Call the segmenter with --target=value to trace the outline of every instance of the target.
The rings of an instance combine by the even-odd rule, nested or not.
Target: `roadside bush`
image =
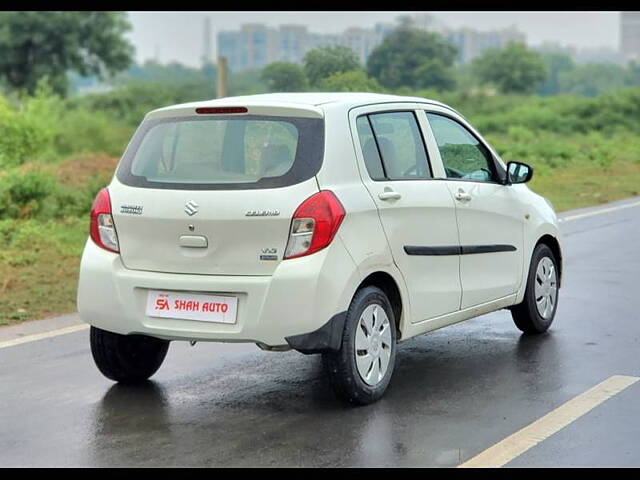
[[[55,191],[56,187],[55,179],[50,175],[37,171],[26,172],[12,171],[1,177],[0,178],[0,218],[31,218],[37,216],[44,209],[47,197]]]
[[[68,105],[71,110],[80,109],[95,113],[101,113],[112,119],[123,122],[130,127],[137,127],[147,113],[152,110],[169,105],[207,99],[215,96],[214,85],[200,82],[186,82],[173,85],[164,83],[132,81],[109,92],[92,94],[72,98],[68,100]]]
[[[40,89],[35,96],[25,98],[16,105],[11,104],[7,98],[0,96],[0,168],[7,168],[19,165],[31,160],[49,160],[55,157],[53,142],[59,123],[59,118],[61,106],[60,99],[49,95],[46,90]]]
[[[22,220],[10,219],[0,220],[0,273],[3,266],[20,267],[32,265],[42,259],[42,254],[62,256],[67,255],[77,258],[81,252],[82,246],[88,235],[88,219],[82,218],[70,218],[62,220],[56,219],[44,220],[30,219]]]
[[[109,183],[109,177],[100,176],[89,179],[86,185],[80,186],[67,186],[59,183],[51,193],[47,207],[44,212],[48,218],[86,217],[89,214],[93,201],[99,190]]]
[[[103,152],[113,156],[120,156],[134,131],[133,127],[117,121],[100,112],[93,112],[86,109],[75,109],[65,113],[63,122],[55,138],[55,148],[59,155],[66,157],[77,153],[98,152]]]

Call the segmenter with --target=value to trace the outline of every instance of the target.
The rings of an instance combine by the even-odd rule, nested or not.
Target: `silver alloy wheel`
[[[359,319],[355,337],[355,352],[357,369],[363,381],[369,385],[374,386],[383,379],[387,371],[391,354],[392,343],[391,326],[387,315],[383,307],[377,304],[371,304],[365,308]]]
[[[543,257],[538,264],[536,272],[535,283],[535,297],[537,310],[541,317],[547,320],[551,317],[556,303],[558,286],[557,288],[556,271],[553,262],[549,257]]]

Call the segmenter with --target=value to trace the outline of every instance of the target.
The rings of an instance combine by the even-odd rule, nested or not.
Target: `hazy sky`
[[[211,20],[214,57],[216,50],[216,35],[219,30],[232,30],[238,28],[242,23],[259,22],[274,26],[284,23],[297,23],[306,24],[310,30],[325,33],[337,33],[351,26],[370,27],[377,22],[393,22],[397,16],[415,12],[375,11],[353,11],[327,12],[302,11],[254,12],[249,11],[233,12],[177,12],[129,12],[129,17],[134,29],[128,36],[136,47],[139,62],[157,55],[161,62],[176,60],[189,65],[198,65],[203,51],[203,19],[208,16]],[[446,25],[453,28],[466,26],[482,30],[501,28],[515,25],[526,34],[528,43],[533,46],[548,40],[580,47],[596,47],[603,46],[617,48],[619,41],[619,12],[537,12],[511,11],[493,12],[438,11],[429,13]]]

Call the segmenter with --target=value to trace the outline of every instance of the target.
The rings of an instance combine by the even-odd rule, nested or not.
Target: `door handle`
[[[206,236],[202,236],[183,235],[179,237],[179,244],[181,247],[192,248],[208,248],[208,241]]]
[[[378,195],[379,199],[386,201],[389,200],[396,200],[401,198],[401,194],[397,192],[390,190],[385,190],[385,191],[381,193]]]
[[[460,201],[461,202],[467,202],[471,200],[472,196],[464,191],[465,190],[460,189],[454,196],[456,200]]]

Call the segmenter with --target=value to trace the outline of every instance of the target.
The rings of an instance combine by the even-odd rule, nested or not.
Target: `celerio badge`
[[[189,200],[185,205],[184,211],[190,216],[192,216],[198,213],[199,206],[195,201]]]
[[[121,205],[121,208],[120,213],[124,214],[141,215],[143,210],[143,207],[139,205]]]
[[[276,210],[249,210],[245,212],[245,216],[251,217],[260,216],[279,216],[280,214],[279,210],[275,209]]]

